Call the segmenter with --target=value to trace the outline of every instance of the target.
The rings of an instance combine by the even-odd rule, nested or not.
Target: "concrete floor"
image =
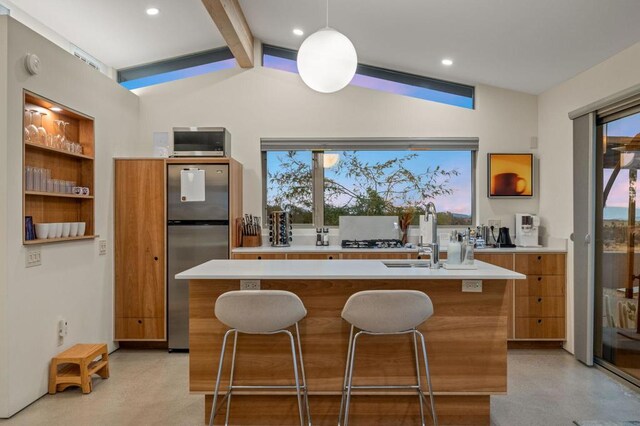
[[[86,425],[186,425],[202,426],[203,410],[202,396],[188,395],[188,354],[169,354],[163,351],[145,351],[119,350],[111,355],[111,378],[107,380],[94,379],[94,392],[83,396],[77,388],[71,388],[54,396],[46,395],[8,420],[0,420],[0,426],[29,425],[67,426]],[[500,426],[553,425],[572,425],[573,420],[604,420],[613,421],[640,420],[640,392],[613,379],[599,369],[585,367],[563,350],[511,350],[509,354],[509,374],[508,395],[492,397],[492,424]]]

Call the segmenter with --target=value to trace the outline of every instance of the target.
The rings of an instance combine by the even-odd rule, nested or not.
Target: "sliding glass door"
[[[594,351],[595,361],[640,386],[640,325],[638,320],[640,271],[640,200],[636,199],[640,185],[638,181],[640,165],[640,112],[635,108],[598,119],[596,130],[597,154],[596,165],[595,260],[595,298]]]

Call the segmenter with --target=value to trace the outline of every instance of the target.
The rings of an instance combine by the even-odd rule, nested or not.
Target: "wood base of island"
[[[301,340],[310,398],[313,425],[337,425],[350,325],[339,317],[349,295],[359,291],[377,289],[416,289],[428,294],[434,305],[434,315],[419,328],[425,335],[438,416],[440,424],[490,424],[490,395],[506,394],[507,388],[507,310],[508,304],[506,280],[484,280],[482,293],[462,293],[460,280],[403,279],[399,280],[261,280],[261,288],[287,290],[296,293],[307,307],[308,315],[300,324]],[[214,317],[214,303],[221,293],[239,289],[239,280],[203,280],[190,280],[190,392],[205,394],[205,417],[208,421],[223,335],[228,329]],[[415,364],[410,336],[363,336],[358,343],[354,374],[354,385],[395,384],[415,384]],[[286,336],[239,335],[234,385],[285,384],[293,384],[293,370],[289,344]],[[353,393],[350,421],[355,425],[400,425],[419,424],[418,400],[414,393],[388,394],[373,390]],[[251,425],[296,424],[297,402],[293,392],[234,392],[230,418],[232,424]],[[220,393],[226,392],[232,345],[228,346]],[[216,424],[224,423],[224,407],[217,418]],[[427,381],[422,368],[423,385]]]

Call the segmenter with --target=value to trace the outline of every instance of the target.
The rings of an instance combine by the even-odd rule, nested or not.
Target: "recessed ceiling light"
[[[444,59],[440,62],[444,65],[447,66],[451,66],[453,63],[454,62],[450,59]]]
[[[61,112],[62,110],[62,108],[54,106],[50,108],[48,108],[52,111],[57,112]]]
[[[304,31],[298,28],[294,28],[293,30],[293,34],[297,36],[301,36],[304,35]]]
[[[147,15],[152,16],[158,15],[159,13],[159,9],[154,7],[151,7],[147,9],[146,10]]]

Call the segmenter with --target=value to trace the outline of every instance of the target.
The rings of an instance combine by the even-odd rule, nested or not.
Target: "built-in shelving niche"
[[[94,147],[94,119],[88,116],[30,92],[24,91],[23,118],[25,109],[38,111],[45,114],[42,118],[42,126],[48,135],[55,135],[55,120],[62,120],[69,123],[65,132],[69,140],[82,144],[82,153],[75,153],[38,142],[31,142],[23,138],[23,218],[30,215],[35,223],[86,222],[85,234],[80,237],[41,239],[27,240],[24,220],[21,225],[23,230],[23,244],[28,245],[84,240],[96,238],[94,226]],[[76,182],[78,186],[89,188],[89,196],[60,193],[26,190],[26,166],[50,169],[52,179],[56,179]],[[22,127],[27,126],[26,117]],[[61,111],[52,111],[56,106]]]

